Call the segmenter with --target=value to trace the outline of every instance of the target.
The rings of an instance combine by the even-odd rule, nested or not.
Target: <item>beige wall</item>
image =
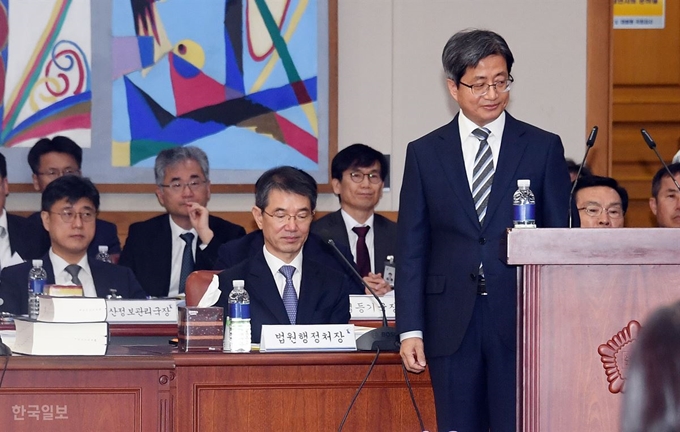
[[[512,72],[515,79],[509,111],[513,116],[561,135],[568,157],[581,159],[585,140],[586,12],[586,1],[535,0],[338,0],[339,54],[339,148],[360,141],[392,156],[392,190],[384,194],[379,210],[397,210],[405,150],[408,142],[449,121],[458,109],[447,92],[440,61],[441,50],[447,39],[458,30],[469,27],[487,28],[498,32],[506,38],[517,60]],[[148,194],[107,194],[102,197],[102,210],[115,211],[161,210],[155,198]],[[249,210],[254,198],[249,194],[214,194],[209,207],[214,210],[229,211]],[[39,196],[35,194],[11,194],[7,203],[8,210],[31,210],[39,208]],[[319,210],[336,210],[339,204],[334,196],[326,194],[319,198]],[[84,175],[88,174],[85,160]]]

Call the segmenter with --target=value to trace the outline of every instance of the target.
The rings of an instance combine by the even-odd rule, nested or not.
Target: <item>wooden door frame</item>
[[[613,72],[613,30],[613,9],[611,1],[595,0],[588,0],[587,7],[587,39],[586,112],[586,126],[585,137],[596,124],[599,128],[597,142],[589,154],[587,163],[594,173],[601,175],[610,176],[612,171],[612,128],[613,118],[612,114]]]

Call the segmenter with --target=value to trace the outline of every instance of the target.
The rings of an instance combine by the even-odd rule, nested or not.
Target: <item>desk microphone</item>
[[[656,143],[649,134],[643,127],[640,131],[644,140],[651,150],[652,149],[654,151],[657,157],[662,164],[668,174],[678,190],[680,191],[680,186],[674,176],[671,172],[668,166],[659,153],[656,147]]]
[[[366,283],[354,267],[340,251],[337,247],[333,239],[328,239],[327,242],[334,250],[361,283],[373,296],[381,307],[382,313],[382,327],[371,330],[359,337],[356,342],[358,351],[375,351],[379,349],[381,351],[399,351],[398,340],[398,336],[395,328],[388,326],[384,303],[380,299],[373,289]]]
[[[574,192],[587,158],[588,154],[590,150],[594,145],[597,136],[598,130],[598,126],[594,126],[587,140],[586,145],[586,151],[583,158],[578,170],[576,178],[572,186],[569,197],[569,205],[568,209],[569,223],[568,227],[572,229],[572,204]]]

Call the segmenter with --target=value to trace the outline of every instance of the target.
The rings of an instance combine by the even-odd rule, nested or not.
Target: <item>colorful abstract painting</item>
[[[318,6],[316,0],[205,0],[197,1],[175,0],[113,0],[112,25],[112,158],[114,166],[151,167],[158,151],[175,146],[195,145],[207,152],[213,169],[236,170],[262,170],[284,164],[314,171],[327,162],[319,160],[328,153],[328,141],[320,139],[318,92]]]
[[[5,147],[30,146],[41,137],[59,135],[69,136],[82,147],[91,147],[91,71],[90,0],[0,0],[0,92],[2,96],[0,142]]]

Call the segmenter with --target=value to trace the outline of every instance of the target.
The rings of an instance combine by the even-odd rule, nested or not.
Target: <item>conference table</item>
[[[105,356],[86,357],[68,356],[14,356],[10,358],[0,391],[0,429],[4,431],[168,431],[334,431],[338,429],[355,394],[376,354],[368,352],[249,353],[245,354],[217,353],[185,353],[168,344],[132,344],[124,345],[115,343],[115,338],[134,336],[143,343],[150,337],[163,338],[173,331],[168,327],[158,326],[154,329],[111,329],[113,342]],[[420,431],[420,425],[408,391],[398,353],[381,353],[344,424],[344,431]],[[429,375],[407,374],[426,430],[436,431],[435,409]],[[0,358],[0,369],[4,366],[5,358]]]

